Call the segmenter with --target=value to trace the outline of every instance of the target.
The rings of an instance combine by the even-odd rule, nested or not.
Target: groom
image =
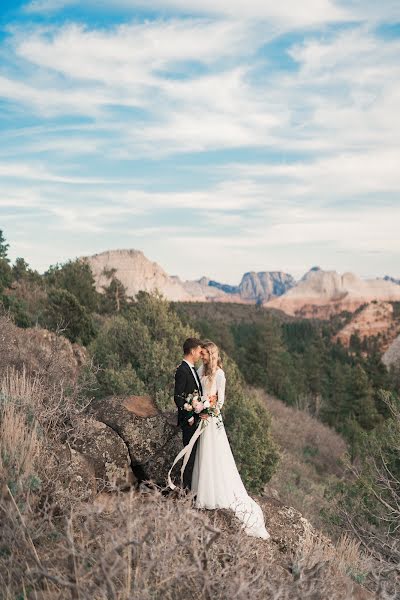
[[[182,362],[177,369],[175,375],[175,379],[174,400],[178,409],[178,424],[182,429],[184,447],[188,444],[195,431],[201,417],[195,413],[190,418],[188,412],[183,407],[185,403],[187,394],[192,394],[196,389],[202,397],[203,393],[202,386],[195,368],[195,363],[200,359],[202,347],[202,343],[199,339],[193,338],[189,338],[184,341],[183,348],[184,357]],[[187,490],[191,489],[192,473],[194,464],[198,441],[198,438],[194,445],[185,469],[183,476],[183,487]]]

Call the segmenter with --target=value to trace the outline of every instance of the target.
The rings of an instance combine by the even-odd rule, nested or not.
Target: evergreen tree
[[[72,342],[77,342],[85,345],[89,344],[95,333],[95,329],[93,320],[90,314],[79,302],[75,296],[65,289],[54,288],[49,291],[48,298],[48,307],[44,318],[46,327],[52,330],[56,330],[63,329],[66,337]]]
[[[125,286],[122,283],[116,276],[116,268],[102,270],[104,275],[110,280],[109,286],[103,286],[103,295],[101,301],[101,312],[108,313],[118,313],[126,307],[128,303],[128,299]]]
[[[18,257],[15,262],[12,268],[12,273],[14,280],[19,281],[27,277],[29,273],[29,269],[28,264],[23,257]]]
[[[355,419],[360,426],[366,430],[372,430],[379,421],[379,416],[375,407],[373,397],[373,390],[364,369],[358,364],[350,370],[350,375],[347,388],[348,393],[346,398],[348,403],[344,410],[349,417]]]
[[[8,263],[10,262],[8,256],[8,254],[9,244],[7,243],[2,230],[0,230],[0,260],[4,260]]]
[[[58,264],[51,266],[45,274],[45,279],[49,288],[61,288],[71,293],[78,301],[80,305],[84,307],[90,312],[96,311],[99,303],[99,295],[96,290],[93,275],[89,264],[78,259],[69,261],[62,265]]]
[[[332,427],[338,429],[342,428],[347,416],[346,412],[349,404],[347,396],[347,383],[349,367],[335,360],[329,369],[329,393],[325,396],[321,414],[321,419]]]
[[[10,261],[8,257],[8,251],[9,245],[6,241],[2,230],[0,230],[0,293],[10,286],[12,282],[12,273],[10,265],[9,266]]]

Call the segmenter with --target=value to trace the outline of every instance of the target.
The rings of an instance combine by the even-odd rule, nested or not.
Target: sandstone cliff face
[[[324,271],[318,268],[313,268],[303,277],[297,285],[278,298],[274,298],[267,303],[268,307],[278,308],[289,314],[307,316],[313,316],[314,307],[329,307],[328,313],[332,314],[344,310],[353,311],[361,305],[375,300],[388,301],[400,301],[400,287],[394,283],[383,279],[373,279],[363,280],[353,273],[347,272],[341,275],[335,271]],[[305,307],[309,308],[305,314]]]
[[[294,278],[290,275],[279,271],[275,272],[249,272],[244,275],[239,286],[240,295],[242,299],[257,302],[267,302],[271,297],[280,296],[285,293],[296,285]]]
[[[248,303],[263,302],[276,295],[280,295],[295,285],[295,281],[290,275],[280,272],[251,272],[244,275],[239,286],[233,286],[217,282],[204,277],[196,281],[182,281],[178,276],[169,276],[158,264],[147,259],[141,251],[135,250],[113,250],[83,258],[91,267],[95,279],[97,291],[102,292],[104,287],[109,285],[110,281],[107,271],[115,269],[117,277],[127,289],[127,294],[133,297],[141,290],[151,292],[158,290],[163,296],[172,301],[197,301],[206,302],[210,301]]]
[[[98,291],[103,291],[103,286],[108,286],[110,282],[110,278],[104,273],[112,269],[116,269],[116,276],[126,288],[128,296],[135,296],[140,290],[152,292],[157,290],[170,300],[190,300],[190,295],[185,289],[179,279],[170,277],[158,264],[147,259],[141,251],[135,250],[115,250],[103,252],[89,257],[83,257],[91,267]]]
[[[242,300],[239,293],[233,293],[225,291],[223,288],[229,286],[224,286],[219,284],[215,285],[211,285],[211,281],[207,277],[203,277],[196,281],[187,281],[183,282],[184,289],[189,293],[192,301],[202,301],[237,302],[241,304]]]
[[[392,304],[385,302],[371,302],[353,316],[352,320],[335,335],[334,342],[338,339],[346,346],[348,346],[352,335],[357,333],[361,339],[379,335],[383,336],[381,346],[382,351],[386,350],[399,332],[400,327],[393,317],[393,308]]]
[[[91,267],[98,291],[102,291],[110,282],[110,276],[106,272],[115,269],[118,278],[126,288],[128,295],[133,297],[141,290],[152,292],[157,290],[168,300],[177,301],[259,303],[263,304],[268,308],[277,308],[291,315],[328,319],[333,314],[343,311],[353,312],[362,305],[377,300],[381,302],[400,301],[400,286],[391,278],[363,280],[355,274],[347,272],[342,275],[334,271],[326,271],[314,266],[298,282],[289,274],[279,271],[249,272],[244,274],[239,286],[223,284],[205,277],[195,281],[182,281],[179,277],[168,275],[158,264],[147,259],[141,251],[133,250],[112,250],[84,258]],[[388,318],[384,318],[384,324],[374,308],[370,308],[372,314],[366,314],[361,317],[364,321],[357,320],[342,333],[344,343],[356,329],[360,328],[360,335],[374,335],[383,329],[383,332],[389,331]],[[388,344],[393,340],[393,333],[387,339]]]
[[[383,363],[388,367],[393,366],[399,368],[400,366],[400,333],[388,348],[384,354],[382,358]]]
[[[384,278],[385,281],[389,281],[394,283],[398,285],[400,285],[400,279],[396,278],[386,275]]]

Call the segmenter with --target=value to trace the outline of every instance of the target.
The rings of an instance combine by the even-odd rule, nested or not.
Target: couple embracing
[[[183,487],[194,495],[196,508],[212,509],[225,508],[233,510],[235,515],[242,523],[242,528],[248,535],[268,539],[270,535],[265,527],[264,517],[261,508],[248,494],[237,469],[222,419],[221,409],[225,401],[225,386],[226,380],[217,346],[211,341],[201,341],[195,338],[188,338],[183,345],[184,357],[175,374],[174,400],[178,409],[178,424],[182,430],[184,448],[175,459],[168,476],[170,487],[175,487],[170,478],[172,468],[180,458],[184,458],[180,476],[183,472]],[[202,365],[196,370],[195,366],[201,359]]]

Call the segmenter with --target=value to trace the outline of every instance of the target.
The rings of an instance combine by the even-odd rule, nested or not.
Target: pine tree
[[[347,399],[348,403],[347,410],[347,414],[355,419],[364,430],[372,430],[379,421],[379,416],[374,403],[373,396],[373,389],[364,370],[358,363],[354,368],[351,369],[348,384],[348,395]]]
[[[7,288],[11,285],[12,279],[12,275],[11,268],[9,264],[8,251],[9,245],[6,241],[3,234],[3,230],[0,230],[0,292]]]
[[[8,253],[9,245],[6,241],[2,230],[0,230],[0,260],[3,260],[9,263]]]
[[[108,286],[103,286],[104,294],[101,301],[102,307],[102,312],[111,313],[115,312],[119,313],[122,309],[126,307],[128,303],[128,298],[126,292],[126,288],[116,276],[116,268],[108,269],[103,269],[103,275],[110,279],[110,282]]]
[[[12,268],[12,271],[13,277],[16,281],[20,281],[28,276],[29,270],[28,264],[23,257],[18,257],[15,262]]]

